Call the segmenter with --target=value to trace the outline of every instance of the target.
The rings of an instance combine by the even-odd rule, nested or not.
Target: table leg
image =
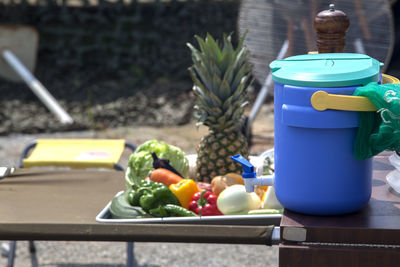
[[[15,256],[16,248],[16,241],[10,241],[9,245],[8,260],[7,267],[13,267],[14,265]]]
[[[298,267],[302,266],[313,267],[335,267],[339,266],[344,267],[348,266],[355,267],[388,267],[397,266],[400,261],[400,250],[388,247],[346,246],[308,246],[294,245],[280,244],[279,249],[279,267]]]

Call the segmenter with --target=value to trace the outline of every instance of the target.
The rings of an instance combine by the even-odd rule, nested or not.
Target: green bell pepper
[[[154,182],[150,180],[143,180],[137,185],[133,185],[133,187],[128,194],[128,202],[133,206],[139,206],[143,208],[146,212],[150,213],[150,209],[151,210],[171,204],[175,205],[180,206],[180,203],[178,199],[167,186],[161,183]],[[159,215],[160,218],[163,214],[155,212],[153,216]]]

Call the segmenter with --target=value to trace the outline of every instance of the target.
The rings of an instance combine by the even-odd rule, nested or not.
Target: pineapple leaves
[[[200,86],[198,85],[193,86],[193,90],[196,95],[197,96],[199,101],[205,105],[203,106],[210,107],[220,107],[221,105],[221,101],[214,95],[210,92],[207,92],[204,88],[200,87],[202,86],[200,83]]]
[[[196,35],[195,36],[195,37],[199,45],[201,52],[205,55],[211,55],[212,53],[211,48],[208,47],[204,40],[200,37]]]
[[[194,65],[194,66],[189,69],[189,70],[191,74],[192,80],[198,84],[198,83],[205,84],[203,85],[207,88],[212,88],[211,80],[211,76],[210,75],[201,65],[197,64]]]
[[[232,62],[234,59],[234,49],[231,42],[231,35],[227,36],[224,34],[224,46],[222,50],[222,56],[220,61],[220,65],[221,69],[226,70],[232,68]],[[226,71],[224,75],[225,77],[226,75]]]
[[[219,95],[221,99],[228,99],[231,94],[231,89],[229,84],[225,79],[221,81],[220,80],[219,91]],[[223,104],[222,102],[221,105]]]
[[[233,77],[234,77],[233,75],[234,69],[235,69],[233,64],[229,64],[231,65],[228,65],[227,69],[224,75],[223,80],[226,80],[230,87],[232,85]],[[232,88],[234,88],[233,86]]]
[[[198,50],[189,43],[187,43],[187,45],[191,51],[192,57],[192,61],[196,63],[197,62],[201,62],[202,58],[203,60],[201,53],[200,55],[200,51]]]
[[[225,110],[233,103],[242,102],[245,100],[240,101],[241,99],[245,99],[244,92],[246,88],[247,90],[248,85],[247,83],[249,76],[244,76],[246,77],[243,77],[238,87],[237,88],[229,98],[227,98],[223,105],[223,110]]]
[[[217,61],[219,61],[222,56],[220,47],[219,46],[219,45],[212,36],[208,33],[207,33],[205,41],[205,43],[209,49],[210,49],[216,60]],[[199,37],[198,40],[200,39]]]
[[[249,51],[243,46],[245,35],[241,36],[236,50],[232,44],[231,35],[224,34],[221,44],[208,33],[204,39],[198,36],[194,36],[198,43],[199,49],[188,43],[187,45],[191,51],[193,64],[189,69],[190,75],[194,84],[193,91],[197,98],[196,111],[197,125],[206,125],[212,130],[222,131],[236,129],[242,122],[242,117],[244,113],[244,109],[247,104],[247,89],[251,82],[250,80],[252,67],[248,60]]]
[[[246,64],[243,65],[239,68],[241,69],[236,69],[237,72],[234,74],[235,76],[234,80],[232,81],[231,86],[234,88],[238,87],[243,81],[243,78],[247,77],[247,79],[250,75],[251,67],[250,67]]]
[[[196,124],[197,128],[198,127],[204,124],[205,119],[206,121],[207,114],[203,113],[201,114],[197,113],[196,116],[198,120]]]

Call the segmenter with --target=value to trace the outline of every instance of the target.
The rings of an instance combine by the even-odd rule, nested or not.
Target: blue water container
[[[338,53],[334,54],[320,54],[296,56],[274,61],[270,64],[274,82],[274,108],[275,117],[274,121],[275,141],[274,147],[275,165],[275,192],[280,203],[287,209],[297,212],[314,215],[335,215],[349,213],[359,210],[369,201],[371,194],[372,159],[356,160],[353,155],[354,142],[358,127],[358,113],[353,111],[330,110],[320,111],[313,108],[311,104],[311,97],[317,91],[325,91],[330,94],[351,95],[357,87],[379,81],[381,63],[366,55]]]

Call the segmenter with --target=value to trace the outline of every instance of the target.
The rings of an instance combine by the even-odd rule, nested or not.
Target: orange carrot
[[[183,180],[183,178],[176,174],[166,169],[162,168],[158,168],[151,172],[149,176],[151,181],[162,183],[168,186],[172,184],[175,184]]]

